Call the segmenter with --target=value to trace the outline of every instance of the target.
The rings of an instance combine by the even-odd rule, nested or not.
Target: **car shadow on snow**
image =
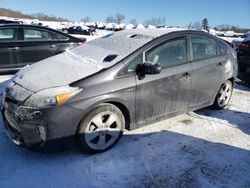
[[[225,124],[229,126],[233,126],[238,129],[239,129],[245,133],[250,135],[250,113],[232,110],[233,109],[226,108],[222,110],[215,110],[208,107],[194,112],[194,116],[197,115],[196,118],[204,119],[209,121],[212,122]]]
[[[84,155],[78,149],[57,153],[38,153],[14,146],[5,135],[1,125],[0,130],[0,182],[3,187],[24,187],[28,185],[38,187],[96,187],[193,187],[245,187],[250,186],[250,152],[249,150],[210,141],[174,132],[163,130],[156,132],[138,134],[127,132],[115,147],[104,153],[93,155]]]

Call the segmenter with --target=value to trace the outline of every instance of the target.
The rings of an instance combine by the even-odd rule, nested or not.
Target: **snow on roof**
[[[73,49],[74,52],[81,56],[90,58],[98,62],[102,62],[103,58],[104,58],[108,55],[112,55],[114,54],[118,56],[110,63],[115,63],[121,60],[145,44],[156,38],[168,33],[175,31],[177,31],[177,29],[169,29],[163,28],[161,29],[142,29],[126,30],[114,33],[87,43],[79,48]]]

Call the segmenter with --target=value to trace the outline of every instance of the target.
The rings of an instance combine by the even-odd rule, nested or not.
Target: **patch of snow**
[[[150,29],[156,29],[156,26],[152,25],[148,25],[147,28]]]
[[[134,29],[136,27],[132,24],[128,24],[127,26],[126,24],[126,29]]]
[[[136,28],[137,29],[145,29],[145,28],[142,24],[138,24]]]

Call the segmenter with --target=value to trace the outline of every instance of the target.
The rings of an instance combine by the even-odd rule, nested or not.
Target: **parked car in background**
[[[237,74],[237,56],[235,50],[222,40],[205,32],[193,31],[177,31],[170,29],[141,29],[137,30],[127,30],[114,33],[108,36],[91,41],[80,47],[34,64],[19,71],[15,76],[4,92],[2,114],[5,127],[11,139],[15,144],[31,147],[45,148],[60,143],[66,144],[73,143],[77,139],[85,151],[93,153],[106,151],[116,144],[123,134],[124,129],[131,130],[162,119],[213,105],[217,109],[222,109],[227,105],[232,95],[233,87]]]
[[[250,37],[250,33],[247,33],[242,36],[234,39],[232,42],[234,49],[237,50],[240,45],[244,40],[246,38]]]
[[[246,71],[247,68],[250,67],[250,33],[247,33],[244,37],[244,39],[240,44],[237,50],[238,57],[239,69],[242,72]]]
[[[65,32],[69,34],[73,34],[86,35],[91,35],[95,32],[95,28],[91,27],[83,26],[74,26],[70,27],[68,29],[64,29],[64,33]]]
[[[63,52],[67,50],[67,49],[71,49],[80,45],[85,41],[52,29],[39,26],[28,25],[18,24],[8,24],[6,25],[1,25],[0,28],[0,73],[4,74],[7,73],[12,73],[27,65],[29,65],[36,62],[49,57]]]
[[[17,21],[11,20],[0,19],[0,25],[7,24],[22,24],[22,22],[21,21]]]

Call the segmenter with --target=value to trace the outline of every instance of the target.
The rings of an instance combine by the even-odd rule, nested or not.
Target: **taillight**
[[[250,47],[248,45],[241,43],[239,47],[240,49],[244,49]]]
[[[85,43],[83,42],[78,42],[78,45],[83,45]]]

